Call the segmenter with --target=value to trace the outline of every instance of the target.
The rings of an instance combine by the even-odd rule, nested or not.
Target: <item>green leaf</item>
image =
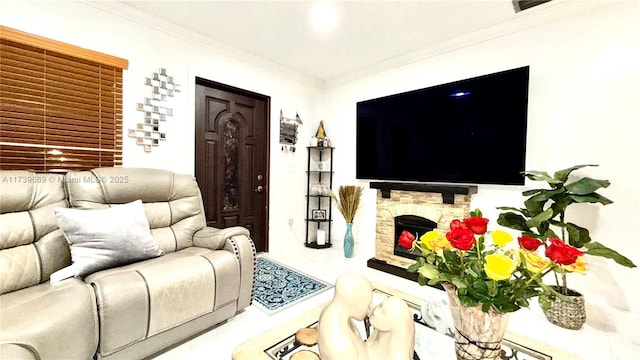
[[[522,213],[523,209],[516,208],[512,207],[498,207],[495,209],[501,210],[505,210],[514,211]]]
[[[468,296],[462,295],[458,295],[459,299],[462,305],[469,307],[474,307],[476,306],[478,302],[472,298]]]
[[[427,279],[421,275],[419,275],[418,278],[418,282],[420,286],[423,286],[427,285]]]
[[[619,264],[623,266],[632,268],[636,266],[631,260],[612,249],[609,248],[597,242],[593,242],[585,245],[588,250],[586,252],[587,254],[595,256],[599,256],[612,259]]]
[[[531,231],[527,224],[525,218],[521,215],[512,212],[503,213],[499,214],[497,222],[499,225],[513,229],[523,231]]]
[[[470,212],[470,216],[475,217],[481,217],[483,216],[481,210],[479,209],[475,209],[475,210]]]
[[[554,196],[563,192],[564,190],[562,187],[550,190],[544,190],[528,199],[528,200],[533,201],[545,201],[552,198]]]
[[[446,249],[443,253],[444,256],[447,263],[455,265],[459,265],[460,264],[460,260],[456,253],[452,251],[448,251]]]
[[[472,276],[474,278],[476,278],[480,276],[475,270],[470,267],[466,267],[465,269],[465,273]]]
[[[582,195],[570,195],[570,198],[574,201],[578,203],[600,203],[604,205],[607,205],[613,203],[613,201],[599,194],[595,193],[590,193],[592,194]]]
[[[416,273],[421,265],[419,264],[421,263],[417,262],[412,264],[407,268],[407,271],[410,273]]]
[[[418,273],[423,276],[430,279],[438,277],[439,273],[439,272],[435,266],[430,264],[424,264],[418,269]]]
[[[527,190],[522,192],[522,195],[525,196],[530,196],[538,193],[545,190],[546,189],[530,189],[532,190]]]
[[[551,307],[553,302],[553,298],[551,296],[547,295],[540,295],[538,299],[539,304],[542,310],[549,310]]]
[[[578,165],[562,170],[556,171],[554,174],[554,179],[564,182],[566,182],[568,178],[570,173],[574,171],[582,168],[591,166],[592,167],[596,167],[599,165],[590,164],[586,164],[584,165]]]
[[[467,287],[466,283],[460,278],[458,277],[453,277],[451,280],[452,283],[459,289],[463,289]]]
[[[607,180],[598,180],[586,177],[581,179],[570,184],[565,185],[565,187],[570,194],[577,195],[587,195],[592,193],[601,188],[607,188],[611,183]]]
[[[543,221],[544,222],[545,222],[552,218],[553,214],[553,210],[552,209],[548,209],[532,218],[527,221],[526,222],[526,226],[530,228],[533,227],[539,227]]]
[[[577,248],[581,248],[591,241],[588,229],[584,228],[572,223],[567,223],[565,227],[566,227],[569,238],[569,244]]]
[[[512,303],[508,303],[503,306],[502,305],[501,311],[506,312],[513,312],[518,310],[519,308],[518,306]]]
[[[538,181],[544,181],[550,184],[551,185],[558,184],[562,184],[563,182],[555,179],[550,176],[547,172],[539,171],[526,171],[525,170],[524,175],[531,180]]]
[[[491,306],[491,303],[489,302],[483,302],[482,305],[482,311],[484,312],[488,312]]]
[[[546,201],[533,201],[530,199],[524,202],[526,208],[528,212],[527,214],[524,214],[532,217],[537,215],[541,213],[543,211],[544,205]]]

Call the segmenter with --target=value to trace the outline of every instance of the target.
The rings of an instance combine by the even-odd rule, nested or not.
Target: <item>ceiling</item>
[[[362,69],[372,68],[479,31],[512,21],[525,13],[516,13],[511,0],[424,0],[420,1],[341,1],[333,2],[337,10],[338,21],[335,28],[322,34],[311,27],[309,19],[311,9],[318,1],[121,1],[120,5],[125,8],[134,9],[162,20],[200,34],[211,40],[285,68],[319,82],[331,81]]]

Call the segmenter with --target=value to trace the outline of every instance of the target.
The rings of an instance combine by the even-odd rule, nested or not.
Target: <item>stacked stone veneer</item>
[[[377,197],[375,258],[396,266],[406,268],[415,261],[394,255],[395,233],[394,217],[404,215],[412,215],[422,217],[438,223],[437,228],[442,232],[448,232],[451,220],[469,217],[471,195],[455,195],[453,204],[445,204],[440,193],[395,190],[391,190],[389,198],[382,198],[381,190],[377,190]]]

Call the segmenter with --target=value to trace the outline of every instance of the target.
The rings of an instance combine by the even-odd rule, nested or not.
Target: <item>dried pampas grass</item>
[[[363,191],[363,187],[359,186],[349,185],[339,187],[338,198],[332,190],[330,193],[331,197],[334,199],[339,210],[347,223],[353,223],[354,218],[358,208],[361,196]]]

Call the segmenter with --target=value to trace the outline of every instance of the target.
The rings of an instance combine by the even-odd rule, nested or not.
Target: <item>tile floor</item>
[[[622,360],[637,359],[640,352],[640,343],[638,334],[621,334],[619,330],[606,326],[606,318],[611,317],[634,320],[638,320],[638,315],[609,308],[595,308],[598,304],[587,305],[588,320],[582,330],[576,331],[563,329],[549,324],[534,300],[530,309],[524,309],[510,315],[509,331],[525,334],[554,346],[566,349],[587,360],[594,359],[618,359]],[[270,316],[253,306],[249,307],[226,322],[194,339],[157,356],[155,360],[198,359],[231,359],[232,350],[242,343],[312,308],[330,300],[333,295],[333,290],[329,290]],[[261,254],[317,278],[333,284],[339,274],[349,271],[362,275],[374,281],[390,285],[403,291],[412,293],[424,298],[444,298],[444,293],[429,287],[420,287],[416,283],[392,275],[368,268],[366,262],[371,256],[357,255],[350,259],[343,258],[342,250],[337,246],[321,250],[302,248],[296,255],[275,253]],[[597,309],[603,313],[598,314]]]

